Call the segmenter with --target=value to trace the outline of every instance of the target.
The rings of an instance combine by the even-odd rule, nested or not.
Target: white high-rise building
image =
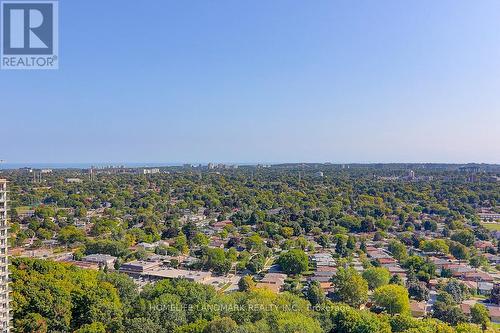
[[[9,279],[8,270],[8,234],[7,211],[7,181],[3,179],[0,179],[0,332],[4,333],[8,333],[10,328],[9,298],[9,287],[8,283]]]

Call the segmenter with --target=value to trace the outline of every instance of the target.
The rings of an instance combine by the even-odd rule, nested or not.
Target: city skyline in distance
[[[205,168],[211,166],[236,166],[245,167],[268,166],[283,166],[288,165],[297,167],[301,165],[318,167],[325,166],[339,166],[344,168],[348,167],[365,166],[376,166],[378,165],[390,167],[401,167],[432,168],[440,166],[453,166],[457,167],[464,166],[476,166],[480,168],[500,167],[500,163],[493,163],[475,162],[463,163],[403,162],[314,162],[283,162],[279,163],[267,162],[227,162],[214,161],[210,162],[181,162],[177,163],[147,162],[98,162],[92,163],[88,162],[70,163],[53,163],[49,162],[41,163],[34,162],[16,163],[6,163],[0,164],[0,170],[11,170],[24,168],[43,169],[87,169],[118,168],[122,167],[127,168],[166,168],[191,166],[196,168],[200,166]]]

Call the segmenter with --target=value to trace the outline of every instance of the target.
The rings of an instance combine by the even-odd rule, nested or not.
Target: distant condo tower
[[[9,333],[10,325],[9,301],[8,270],[8,235],[7,212],[7,181],[3,179],[0,179],[0,332],[5,333]]]

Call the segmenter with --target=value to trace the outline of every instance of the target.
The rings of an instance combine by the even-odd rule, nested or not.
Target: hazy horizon
[[[6,142],[0,151],[0,158],[11,163],[98,161],[227,161],[231,163],[268,163],[328,161],[335,163],[373,162],[378,163],[400,161],[422,163],[500,163],[500,102],[498,98],[500,83],[500,2],[491,0],[476,2],[446,0],[364,2],[337,1],[207,2],[173,2],[153,0],[144,5],[138,2],[88,0],[60,2],[60,69],[51,71],[2,71],[0,76],[2,133]]]
[[[499,166],[500,164],[496,163],[476,162],[459,163],[451,162],[317,162],[302,162],[298,161],[292,162],[227,162],[213,161],[211,162],[68,162],[64,163],[52,162],[36,162],[6,163],[0,164],[0,170],[16,169],[28,167],[37,168],[44,168],[63,169],[96,167],[97,168],[111,166],[122,166],[131,168],[146,167],[171,167],[182,166],[187,164],[207,166],[209,163],[218,164],[245,166],[267,165],[300,164],[349,165],[375,165],[379,164],[388,165],[399,165],[403,164],[414,165],[464,165],[468,164],[481,165],[488,165]]]

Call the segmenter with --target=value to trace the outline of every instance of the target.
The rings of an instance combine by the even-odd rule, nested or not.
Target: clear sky
[[[0,133],[4,137],[0,149],[0,158],[10,162],[406,162],[481,162],[500,163],[500,0],[467,1],[449,0],[310,1],[276,0],[228,1],[150,0],[146,1],[100,0],[60,0],[60,69],[56,71],[0,71]]]

